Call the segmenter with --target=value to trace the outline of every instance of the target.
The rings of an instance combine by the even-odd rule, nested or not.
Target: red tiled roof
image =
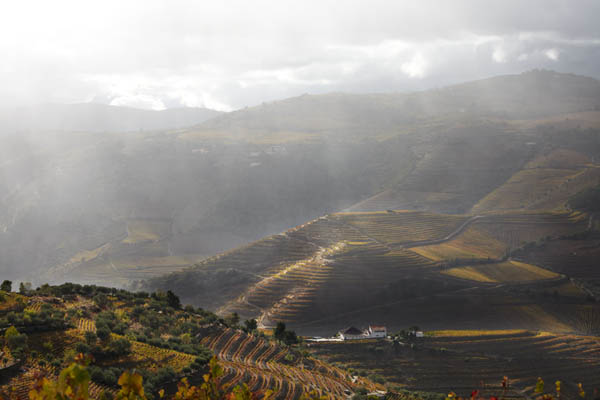
[[[372,330],[386,330],[386,327],[384,326],[371,325],[370,328]]]

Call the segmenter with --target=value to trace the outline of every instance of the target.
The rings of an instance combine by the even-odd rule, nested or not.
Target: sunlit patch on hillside
[[[453,268],[443,271],[442,273],[453,277],[487,283],[524,282],[558,278],[560,275],[551,271],[528,264],[516,261],[507,261],[505,262],[476,265]]]

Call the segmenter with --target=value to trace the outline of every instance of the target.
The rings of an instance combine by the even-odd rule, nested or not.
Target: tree
[[[238,314],[235,312],[228,315],[224,318],[226,324],[231,327],[238,325],[240,319]]]
[[[283,341],[287,346],[298,343],[298,339],[296,333],[293,331],[286,331],[283,338]]]
[[[27,335],[19,333],[17,329],[13,326],[10,326],[5,332],[4,336],[6,345],[10,349],[16,359],[21,357],[27,348]]]
[[[178,296],[174,294],[171,290],[168,290],[166,296],[167,300],[167,304],[171,307],[175,309],[181,309],[181,302]]]
[[[32,290],[32,286],[31,282],[21,282],[19,286],[19,293],[22,294],[27,294]]]
[[[116,355],[128,354],[131,350],[131,344],[127,339],[123,338],[118,338],[120,339],[113,340],[109,343],[108,347],[110,352]]]
[[[96,332],[97,336],[100,340],[105,341],[110,338],[111,331],[110,330],[107,326],[103,326],[101,327],[97,327],[97,331]]]
[[[97,306],[101,308],[103,308],[107,306],[108,304],[108,298],[105,294],[101,293],[100,293],[95,296],[92,299]]]
[[[97,334],[92,331],[86,331],[84,334],[84,336],[85,340],[88,345],[92,345],[96,343],[97,339]]]
[[[0,290],[7,292],[11,292],[12,290],[12,281],[8,280],[4,280],[0,286]]]
[[[285,337],[286,326],[285,323],[281,322],[278,322],[275,329],[273,334],[276,339],[282,342]]]
[[[257,328],[257,320],[255,319],[249,319],[251,320],[246,320],[244,323],[245,326],[244,329],[247,333],[250,333],[256,330]]]

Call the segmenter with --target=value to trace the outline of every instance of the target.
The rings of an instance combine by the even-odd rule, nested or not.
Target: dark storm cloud
[[[64,2],[15,2],[4,6],[0,18],[0,50],[4,56],[0,67],[1,105],[53,101],[60,102],[96,101],[156,109],[181,105],[231,109],[308,92],[355,91],[365,92],[417,90],[504,73],[515,73],[534,68],[546,68],[600,77],[600,26],[595,19],[600,13],[600,2],[594,1],[374,1],[251,1],[204,2],[184,1]]]

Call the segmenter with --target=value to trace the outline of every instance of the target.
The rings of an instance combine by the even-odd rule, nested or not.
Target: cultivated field
[[[594,337],[554,334],[543,332],[515,330],[484,331],[480,330],[428,332],[425,338],[403,343],[382,342],[376,343],[322,343],[309,345],[310,351],[328,361],[344,367],[379,375],[389,381],[408,389],[440,393],[444,394],[453,391],[464,397],[468,397],[472,389],[481,389],[484,394],[501,394],[500,384],[503,376],[508,376],[510,384],[509,397],[533,396],[537,376],[542,377],[546,382],[546,390],[552,394],[555,380],[563,381],[563,398],[577,399],[576,384],[581,382],[589,393],[600,384],[600,339]]]
[[[554,279],[559,277],[559,275],[551,271],[528,264],[516,261],[508,261],[504,262],[458,267],[449,269],[442,272],[444,274],[458,278],[463,279],[489,283],[523,282],[527,282],[548,279]]]

